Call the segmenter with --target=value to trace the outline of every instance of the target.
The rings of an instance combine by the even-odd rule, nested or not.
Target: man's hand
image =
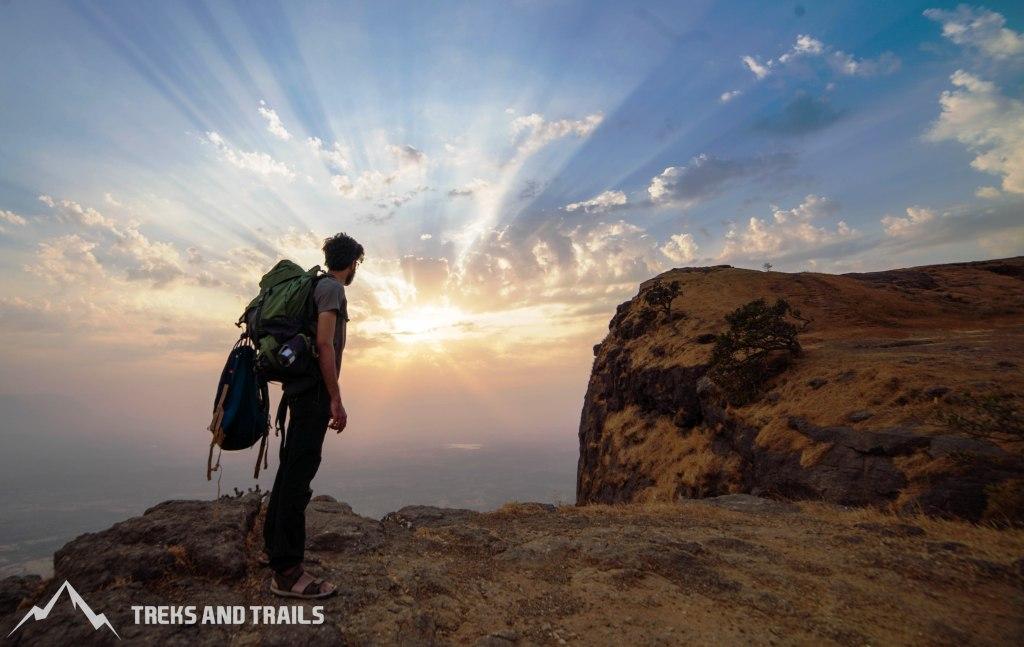
[[[340,397],[336,398],[332,398],[330,405],[331,419],[329,423],[329,428],[336,429],[339,434],[347,425],[347,413],[341,401]]]

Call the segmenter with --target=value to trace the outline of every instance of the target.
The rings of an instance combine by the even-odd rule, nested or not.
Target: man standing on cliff
[[[270,591],[281,596],[308,599],[326,597],[336,593],[335,585],[310,576],[303,567],[305,540],[305,510],[312,495],[310,485],[320,465],[322,447],[328,426],[340,433],[347,426],[347,414],[343,405],[339,383],[341,363],[346,340],[347,302],[344,287],[351,284],[364,255],[363,247],[347,234],[339,233],[325,240],[323,250],[328,271],[315,285],[313,295],[317,313],[315,335],[320,377],[315,387],[289,397],[288,404],[290,419],[280,452],[280,462],[268,505],[264,527],[264,539],[270,567],[275,570]]]

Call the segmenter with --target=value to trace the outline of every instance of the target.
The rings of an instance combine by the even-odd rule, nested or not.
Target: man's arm
[[[339,376],[334,347],[334,338],[338,315],[335,310],[320,312],[318,316],[316,345],[318,354],[319,368],[330,397],[331,420],[329,426],[339,431],[343,430],[347,423],[347,415],[342,404],[338,380]]]

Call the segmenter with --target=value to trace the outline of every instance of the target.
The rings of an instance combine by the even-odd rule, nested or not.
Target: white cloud
[[[410,145],[400,145],[388,144],[385,151],[392,156],[397,162],[400,167],[411,166],[415,167],[428,164],[428,158],[425,153]]]
[[[291,140],[291,135],[286,129],[276,111],[268,106],[265,101],[261,100],[258,109],[259,113],[267,122],[267,130],[272,134],[279,139],[286,141]]]
[[[65,222],[78,225],[96,233],[105,244],[104,251],[108,262],[122,271],[129,280],[149,280],[155,285],[162,285],[185,276],[179,252],[171,243],[152,240],[140,232],[137,223],[118,224],[95,209],[70,200],[57,201],[46,195],[41,195],[40,201],[57,210],[59,217]],[[81,267],[100,267],[91,251],[99,247],[99,242],[84,239],[76,235],[66,236],[50,243],[43,243],[40,248],[38,267],[49,269],[60,255],[68,256],[72,263]]]
[[[420,240],[424,240],[424,241],[432,239],[432,235],[428,233],[425,233],[420,235]]]
[[[825,49],[824,43],[808,35],[798,35],[792,51],[792,55],[817,55],[822,53]]]
[[[380,208],[397,208],[412,200],[417,195],[428,190],[427,185],[418,185],[400,193],[392,193],[382,198],[376,205]]]
[[[346,175],[336,175],[331,177],[331,184],[343,196],[351,198],[369,200],[380,199],[392,193],[389,189],[399,177],[399,173],[395,171],[387,173],[377,170],[369,170],[361,173],[353,180]]]
[[[554,121],[546,121],[542,115],[533,113],[528,115],[517,117],[512,121],[511,126],[513,136],[519,155],[525,157],[544,147],[547,143],[569,136],[574,136],[580,138],[588,137],[603,122],[603,115],[599,113],[592,114],[578,120],[566,119]]]
[[[684,234],[674,234],[670,238],[664,245],[660,247],[661,252],[672,261],[676,263],[685,263],[690,262],[695,258],[699,248],[691,234],[686,233]]]
[[[602,222],[591,226],[578,226],[568,233],[574,255],[574,270],[577,278],[593,282],[630,280],[639,274],[651,274],[660,269],[660,263],[652,241],[643,228],[623,220],[609,223]]]
[[[24,267],[25,271],[38,275],[48,282],[57,283],[71,280],[77,282],[94,282],[103,277],[104,273],[103,268],[93,253],[98,244],[86,240],[76,234],[59,237],[39,244],[35,263]]]
[[[755,76],[757,80],[761,80],[767,77],[770,73],[770,69],[773,64],[773,60],[769,60],[767,64],[763,64],[753,56],[748,55],[742,57],[742,61],[746,66]]]
[[[951,77],[951,81],[957,89],[944,91],[940,96],[941,114],[925,136],[932,141],[955,140],[966,146],[975,156],[971,163],[972,167],[983,172],[1002,176],[1002,189],[1007,192],[1024,193],[1024,103],[1003,94],[993,83],[982,80],[963,70],[957,70]]]
[[[349,149],[336,141],[330,149],[325,147],[321,139],[315,137],[311,137],[306,140],[307,146],[313,150],[317,157],[328,162],[335,171],[348,172],[351,170],[350,155]]]
[[[164,285],[185,275],[181,265],[181,257],[175,246],[171,243],[151,240],[142,234],[132,225],[123,230],[120,237],[113,243],[112,251],[120,252],[132,260],[124,266],[128,280],[143,280],[150,281],[155,285]]]
[[[721,259],[740,258],[764,258],[826,246],[854,238],[859,234],[843,221],[839,221],[833,230],[813,224],[815,220],[832,215],[837,211],[837,206],[830,199],[809,194],[799,206],[787,210],[772,206],[772,217],[768,219],[751,217],[744,228],[732,226],[726,234],[726,240],[721,255]]]
[[[828,62],[833,69],[841,74],[849,76],[873,76],[881,74],[889,74],[897,70],[900,65],[900,60],[890,53],[885,53],[874,59],[859,59],[843,51],[835,50],[828,57]]]
[[[627,197],[622,191],[616,190],[607,190],[588,200],[569,204],[563,208],[567,211],[574,211],[581,210],[587,213],[605,212],[617,207],[627,204]]]
[[[929,9],[924,12],[924,16],[942,24],[942,34],[956,44],[975,48],[995,59],[1005,59],[1024,53],[1024,35],[1007,28],[1005,19],[1001,14],[982,8],[972,7],[961,4],[953,11],[937,9]]]
[[[113,231],[116,227],[114,221],[106,217],[94,208],[87,208],[76,202],[68,200],[56,201],[48,195],[39,195],[39,201],[51,208],[58,210],[59,217],[65,222],[75,223],[87,227],[97,227]]]
[[[990,186],[984,186],[978,188],[975,192],[975,196],[985,199],[997,199],[1003,194],[998,188]]]
[[[757,80],[762,80],[782,67],[801,58],[823,58],[832,69],[840,74],[851,76],[867,76],[890,73],[899,68],[899,60],[892,54],[887,52],[874,59],[859,59],[848,53],[832,47],[809,35],[802,34],[797,36],[794,45],[776,59],[769,59],[762,62],[760,58],[748,55],[741,58],[742,62],[754,75]]]
[[[448,191],[448,197],[462,197],[474,195],[486,190],[491,186],[488,181],[478,178],[474,178],[472,181],[459,187],[454,188]]]
[[[337,192],[346,198],[376,202],[378,207],[383,209],[399,207],[413,199],[416,195],[430,189],[423,181],[429,164],[429,159],[425,153],[409,145],[395,145],[384,142],[378,150],[382,150],[391,163],[384,166],[389,170],[371,169],[355,174],[347,172],[337,173],[331,177],[330,183]],[[351,165],[347,162],[348,152],[336,143],[331,155],[335,158],[334,165],[351,172]],[[314,138],[310,138],[309,145],[322,154],[326,154],[321,142]]]
[[[24,217],[12,211],[0,209],[0,223],[18,226],[22,226],[26,225],[27,221]],[[3,227],[0,225],[0,232],[4,231]]]
[[[221,154],[221,158],[238,168],[247,171],[263,176],[280,176],[290,181],[296,176],[293,170],[285,164],[274,159],[269,154],[251,151],[241,151],[231,147],[221,135],[214,131],[206,132],[206,139],[214,145]]]
[[[456,268],[453,294],[480,307],[485,304],[508,306],[513,303],[536,305],[545,302],[591,304],[597,299],[617,298],[639,282],[669,267],[670,262],[656,240],[642,227],[622,220],[608,222],[586,219],[572,224],[549,221],[540,227],[522,222],[486,230],[467,251],[464,262]]]
[[[354,185],[350,178],[346,175],[335,175],[331,177],[330,182],[333,188],[342,195],[348,197],[353,197],[354,193]]]
[[[831,216],[838,212],[838,205],[828,198],[811,194],[806,196],[803,202],[793,209],[785,210],[772,205],[773,219],[776,223],[783,224],[797,222],[809,222],[813,220]]]
[[[742,90],[733,90],[722,93],[718,99],[722,103],[727,103],[731,101],[742,94]]]
[[[926,225],[936,219],[935,213],[929,209],[915,206],[906,208],[907,217],[884,216],[881,221],[887,235],[894,237],[909,237],[921,232]]]
[[[108,204],[115,207],[123,207],[124,205],[113,196],[109,191],[104,194],[104,201]]]
[[[783,54],[778,58],[778,62],[784,64],[791,61],[800,56],[814,56],[821,55],[826,49],[824,43],[808,35],[798,35],[795,43],[791,50]]]
[[[648,194],[654,203],[671,204],[685,208],[692,207],[715,196],[729,182],[746,177],[760,177],[774,174],[789,168],[793,165],[793,155],[781,154],[738,160],[722,159],[706,154],[701,154],[691,159],[685,166],[667,167],[663,172],[653,178],[648,187]]]

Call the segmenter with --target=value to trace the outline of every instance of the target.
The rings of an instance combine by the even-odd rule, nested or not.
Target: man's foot
[[[300,564],[289,569],[275,573],[270,583],[270,591],[278,596],[305,599],[319,599],[329,597],[336,594],[337,590],[334,585],[319,578],[315,578],[304,571]]]

